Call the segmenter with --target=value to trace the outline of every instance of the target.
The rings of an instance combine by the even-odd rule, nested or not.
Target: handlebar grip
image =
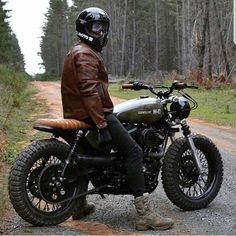
[[[193,85],[187,85],[186,83],[177,81],[174,81],[172,85],[172,89],[181,90],[187,88],[198,89],[198,87]]]
[[[123,84],[122,87],[122,89],[132,89],[133,88],[133,84]]]
[[[181,90],[186,88],[187,87],[186,83],[182,82],[174,82],[172,86],[173,89],[177,90]]]
[[[200,87],[196,86],[187,86],[187,88],[198,89]]]

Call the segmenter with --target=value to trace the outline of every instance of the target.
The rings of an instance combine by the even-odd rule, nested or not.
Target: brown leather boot
[[[75,220],[79,220],[88,215],[93,213],[95,210],[95,205],[92,203],[88,203],[86,199],[86,197],[82,197],[82,198],[78,200],[78,203],[73,213],[72,214],[72,219]]]
[[[77,220],[81,219],[86,216],[93,213],[95,210],[95,205],[92,203],[88,203],[86,199],[86,195],[81,197],[80,197],[77,202],[77,204],[72,214],[72,218],[73,220]],[[88,187],[88,179],[85,177],[81,177],[79,180],[79,193],[82,193],[87,191]]]
[[[150,194],[146,193],[141,196],[136,198],[134,203],[137,211],[136,224],[136,230],[146,230],[150,229],[159,230],[165,230],[171,228],[174,223],[174,221],[170,218],[165,218],[161,216],[152,209],[150,207],[149,199],[149,195]]]

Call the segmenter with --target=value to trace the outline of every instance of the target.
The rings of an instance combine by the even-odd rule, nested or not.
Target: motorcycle
[[[34,126],[36,130],[52,133],[51,138],[34,141],[19,154],[12,167],[9,179],[9,194],[12,205],[18,214],[26,221],[37,226],[59,224],[70,217],[80,197],[90,194],[99,194],[104,198],[104,194],[131,194],[127,181],[123,157],[113,146],[109,145],[100,147],[97,141],[97,129],[84,122],[71,119],[39,119]],[[114,113],[143,150],[143,169],[146,192],[150,193],[154,191],[158,184],[158,177],[160,172],[164,190],[167,196],[172,203],[183,210],[190,211],[204,208],[214,200],[220,189],[223,177],[223,166],[221,154],[216,146],[208,137],[198,134],[193,134],[187,122],[191,110],[197,108],[197,103],[184,89],[196,89],[197,87],[188,85],[182,82],[174,81],[171,86],[153,86],[137,82],[122,85],[123,89],[140,90],[149,90],[155,97],[143,96],[136,99],[130,100],[115,106]],[[83,193],[80,187],[80,179],[87,177],[93,187]],[[178,91],[179,95],[174,95],[174,91]],[[182,133],[181,137],[177,137],[177,133]]]

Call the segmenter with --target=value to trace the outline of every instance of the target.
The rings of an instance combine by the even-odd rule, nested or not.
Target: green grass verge
[[[45,109],[42,103],[36,100],[31,98],[35,92],[31,85],[28,85],[27,88],[29,97],[25,98],[24,104],[22,104],[20,108],[13,111],[11,116],[5,124],[4,128],[6,131],[8,142],[4,154],[1,159],[6,162],[11,164],[22,149],[34,139],[35,134],[32,126],[34,122],[38,118],[35,114]]]
[[[29,82],[30,82],[30,77],[24,73],[17,72],[10,68],[9,67],[0,65],[0,94],[1,92],[0,101],[0,160],[8,163],[12,163],[16,156],[25,145],[31,141],[33,133],[32,124],[38,118],[32,115],[39,112],[43,109],[43,105],[38,101],[32,98],[35,91]]]
[[[37,118],[34,114],[45,111],[46,107],[42,103],[32,98],[34,93],[36,92],[30,83],[30,77],[24,73],[15,71],[14,69],[0,64],[0,217],[4,219],[5,213],[9,210],[8,189],[7,191],[8,183],[8,175],[11,165],[19,153],[31,140],[34,135],[32,124]],[[2,226],[0,222],[0,231]]]
[[[192,89],[186,89],[185,91],[193,97],[198,103],[198,109],[191,111],[191,117],[201,119],[213,123],[226,126],[230,126],[236,128],[236,90],[229,87],[225,87],[221,89],[215,89],[210,91],[203,89],[194,90]],[[144,90],[140,91],[122,90],[121,84],[110,84],[109,89],[110,95],[125,99],[131,99],[139,97],[141,95],[148,95],[155,96],[149,92]]]

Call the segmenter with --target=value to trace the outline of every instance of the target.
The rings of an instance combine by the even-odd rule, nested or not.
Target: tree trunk
[[[155,64],[156,72],[157,72],[159,68],[158,64],[159,66],[159,62],[158,55],[159,57],[158,42],[159,37],[158,32],[158,9],[157,5],[158,7],[157,1],[155,1]]]
[[[206,45],[206,40],[207,24],[209,20],[209,14],[207,13],[209,9],[209,0],[205,0],[204,3],[203,7],[202,5],[203,11],[203,24],[202,29],[200,35],[200,40],[198,48],[199,57],[198,64],[199,74],[199,78],[197,79],[202,79],[203,70],[204,62],[205,53]]]
[[[135,60],[136,44],[136,17],[135,10],[136,6],[135,1],[137,0],[133,0],[133,18],[132,16],[133,22],[132,20],[133,28],[133,32],[132,47],[132,54],[131,67],[131,71],[132,75],[136,74],[134,73],[135,69]]]
[[[216,16],[217,21],[217,25],[219,32],[220,36],[220,40],[222,49],[223,57],[224,59],[226,72],[227,76],[230,74],[230,70],[229,63],[227,55],[226,47],[224,41],[223,36],[221,30],[221,25],[218,13],[217,7],[215,1],[216,0],[213,0],[213,3]]]
[[[185,71],[185,58],[186,52],[185,37],[186,32],[185,29],[185,0],[183,0],[182,3],[182,71]]]
[[[124,15],[123,30],[122,44],[121,59],[120,73],[121,77],[124,73],[124,63],[125,47],[126,31],[127,15],[127,0],[125,0]]]
[[[210,26],[210,21],[208,20],[207,28],[208,34],[208,75],[211,80],[212,78],[212,64],[211,49],[211,41]],[[209,17],[209,7],[208,9],[208,19]]]

